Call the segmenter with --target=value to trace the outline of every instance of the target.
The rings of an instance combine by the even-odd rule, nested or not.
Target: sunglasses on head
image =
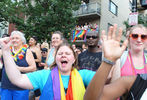
[[[130,34],[130,36],[133,40],[137,40],[138,38],[139,36],[143,42],[144,41],[147,39],[147,35],[143,35],[142,33],[142,35],[138,34]]]
[[[91,39],[89,38],[97,39],[99,37],[97,36],[86,36],[86,39]]]

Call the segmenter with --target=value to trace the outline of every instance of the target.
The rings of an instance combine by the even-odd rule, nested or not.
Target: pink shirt
[[[129,56],[127,56],[127,58],[125,62],[125,63],[121,69],[121,76],[128,76],[135,75],[135,73],[137,73],[138,74],[142,74],[147,73],[147,68],[142,67],[144,68],[140,69],[133,68],[135,69],[132,68],[129,58]],[[135,72],[134,74],[133,70],[135,71]]]

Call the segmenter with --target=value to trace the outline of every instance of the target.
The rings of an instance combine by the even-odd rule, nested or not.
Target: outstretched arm
[[[104,86],[104,88],[102,92],[102,94],[100,98],[100,100],[117,100],[117,98],[123,95],[123,94],[128,92],[133,84],[136,78],[136,76],[129,76],[127,77],[128,76],[120,78],[119,79],[110,84]]]
[[[11,55],[9,47],[10,47],[11,43],[11,39],[8,37],[6,38],[4,38],[0,39],[0,43],[2,46],[2,51],[5,67],[5,69],[8,77],[11,82],[17,86],[25,89],[33,89],[33,87],[27,76],[25,74],[21,74],[19,70],[16,68],[18,67],[15,63]]]
[[[114,25],[114,27],[110,27],[109,30],[107,37],[105,34],[105,31],[102,31],[102,44],[104,53],[104,57],[109,60],[114,62],[121,56],[127,45],[127,41],[128,43],[127,39],[120,48],[120,42],[122,33],[122,29],[120,27],[119,32],[117,38],[116,35],[117,25]],[[107,63],[103,61],[100,67],[96,73],[92,80],[87,88],[84,98],[84,100],[96,100],[100,99],[105,83],[112,66],[112,65]]]

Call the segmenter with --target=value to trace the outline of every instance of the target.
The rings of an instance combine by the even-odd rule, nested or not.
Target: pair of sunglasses
[[[142,33],[142,35],[138,34],[130,34],[130,36],[133,40],[137,40],[138,38],[139,36],[143,42],[144,41],[147,39],[147,35],[143,35]]]
[[[47,53],[44,51],[42,52],[40,53]]]
[[[96,39],[98,38],[98,36],[86,36],[86,39],[91,39],[89,38]]]

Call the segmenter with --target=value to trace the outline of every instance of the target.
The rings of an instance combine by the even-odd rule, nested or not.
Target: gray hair
[[[14,31],[11,33],[11,37],[12,36],[16,34],[20,36],[23,43],[24,44],[26,44],[26,39],[24,33],[23,33],[19,31]]]

